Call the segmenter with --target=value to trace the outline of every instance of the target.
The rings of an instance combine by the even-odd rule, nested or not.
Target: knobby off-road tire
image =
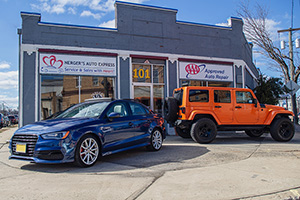
[[[180,137],[185,138],[191,138],[190,129],[189,128],[183,129],[180,128],[176,126],[175,129],[176,132]]]
[[[264,134],[264,130],[262,129],[259,129],[255,130],[245,130],[245,132],[249,137],[253,137],[256,138],[260,137]]]
[[[97,139],[94,135],[84,135],[80,140],[77,145],[75,153],[75,162],[74,162],[77,166],[84,167],[89,167],[94,165],[97,161],[100,155],[101,155],[100,146]]]
[[[192,125],[191,130],[191,136],[194,141],[199,143],[206,144],[211,143],[215,138],[217,134],[217,129],[216,125],[212,120],[207,118],[202,118],[204,119],[200,119]]]
[[[280,142],[286,142],[290,141],[293,137],[295,133],[295,129],[293,123],[287,118],[278,118],[280,119],[276,119],[271,125],[270,129],[270,133],[273,139]]]
[[[164,102],[164,119],[169,123],[173,123],[177,120],[178,116],[179,107],[178,105],[178,101],[173,97],[167,97]]]

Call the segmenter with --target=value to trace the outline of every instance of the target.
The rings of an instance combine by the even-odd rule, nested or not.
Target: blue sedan
[[[71,107],[54,118],[47,120],[24,126],[16,131],[11,139],[9,147],[11,154],[10,159],[18,159],[31,161],[37,163],[58,163],[73,162],[79,166],[84,167],[88,167],[94,165],[99,157],[127,150],[144,146],[153,151],[157,151],[161,149],[162,143],[166,136],[163,118],[158,114],[154,113],[143,105],[137,102],[130,100],[115,100],[113,101],[103,100],[81,103]]]

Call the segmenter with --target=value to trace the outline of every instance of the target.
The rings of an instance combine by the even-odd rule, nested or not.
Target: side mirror
[[[120,118],[121,116],[121,114],[119,113],[113,112],[111,113],[107,116],[109,120],[109,121],[113,121],[113,119]]]
[[[255,105],[256,108],[258,103],[257,99],[253,99],[253,102]]]

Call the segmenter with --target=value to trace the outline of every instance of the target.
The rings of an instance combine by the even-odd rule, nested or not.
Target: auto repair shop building
[[[22,20],[20,58],[20,96],[20,126],[47,118],[51,115],[77,103],[93,98],[105,97],[137,99],[156,112],[162,112],[162,103],[164,98],[172,95],[173,89],[184,85],[209,86],[238,87],[255,88],[258,72],[252,60],[252,45],[247,42],[243,33],[243,21],[238,18],[229,18],[227,27],[178,21],[176,18],[177,10],[173,9],[116,1],[115,5],[116,19],[116,28],[105,28],[41,22],[41,14],[21,12]]]

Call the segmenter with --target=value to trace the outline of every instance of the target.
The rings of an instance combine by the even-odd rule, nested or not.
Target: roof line
[[[97,27],[89,26],[78,25],[64,24],[56,23],[42,22],[37,23],[40,25],[51,26],[61,27],[72,28],[90,29],[97,30],[114,31],[115,31],[119,30],[115,28]]]
[[[217,28],[229,30],[232,30],[232,27],[228,27],[215,25],[204,24],[202,23],[198,23],[183,21],[178,21],[177,19],[176,23],[184,24],[189,25],[202,26],[212,28]]]
[[[21,15],[32,15],[41,16],[41,14],[39,13],[29,12],[25,12],[21,11]]]
[[[146,8],[155,9],[167,11],[176,12],[177,14],[178,10],[176,9],[163,7],[155,6],[148,5],[135,3],[127,2],[120,1],[116,1],[115,4],[131,5],[132,6],[142,7]]]

